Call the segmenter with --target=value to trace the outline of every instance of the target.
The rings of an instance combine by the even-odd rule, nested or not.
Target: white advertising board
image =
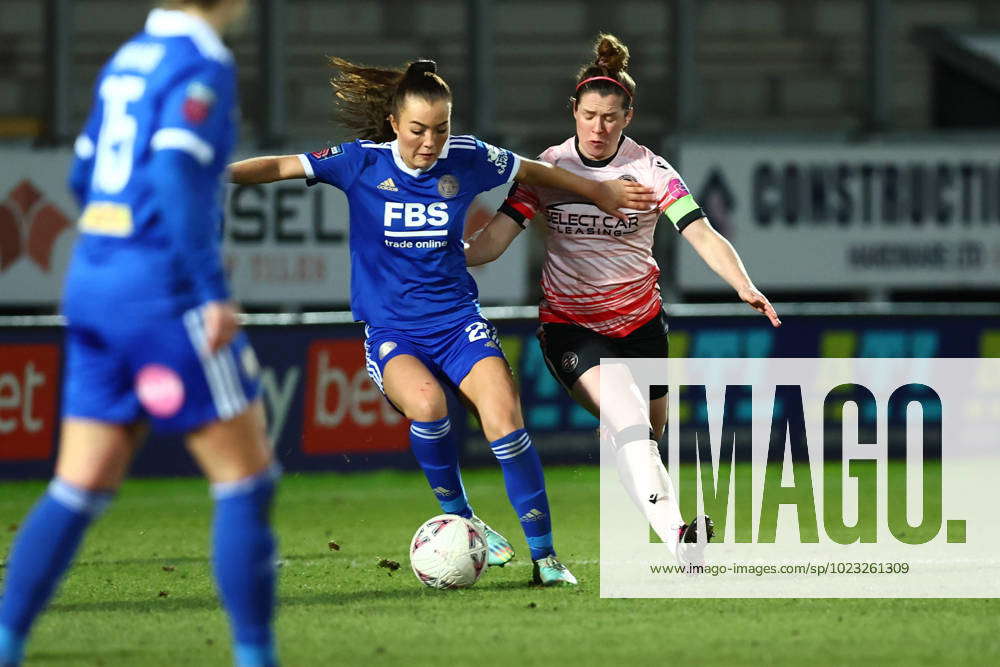
[[[867,144],[693,142],[682,143],[679,162],[687,184],[714,224],[736,247],[756,284],[763,289],[949,288],[1000,286],[1000,145],[931,143]],[[729,290],[686,243],[680,245],[678,279],[682,288]]]
[[[347,304],[349,300],[348,204],[343,194],[334,188],[320,185],[307,187],[304,181],[287,181],[264,186],[230,187],[226,215],[224,253],[229,280],[237,300],[247,306],[288,307]],[[75,236],[76,205],[65,182],[72,157],[70,150],[5,149],[0,155],[0,306],[41,306],[57,304]],[[474,271],[483,304],[522,304],[528,294],[528,243],[515,243],[498,261]],[[507,190],[506,185],[479,196],[470,210],[469,220],[480,223],[498,207]]]

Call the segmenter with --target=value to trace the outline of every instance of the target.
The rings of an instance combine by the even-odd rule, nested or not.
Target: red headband
[[[583,86],[588,83],[601,80],[609,81],[620,87],[626,94],[631,105],[632,95],[626,87],[622,83],[615,79],[607,76],[595,76],[583,80],[577,85],[575,90],[578,91]]]

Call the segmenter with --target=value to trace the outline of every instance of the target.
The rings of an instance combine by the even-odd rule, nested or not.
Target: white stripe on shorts
[[[367,340],[364,343],[366,363],[366,368],[369,376],[376,385],[380,392],[384,393],[382,376],[377,364],[371,357],[370,350]]]
[[[223,368],[223,375],[228,381],[230,385],[237,404],[236,410],[231,417],[239,414],[248,406],[248,400],[242,383],[232,346],[228,345],[216,354],[216,358],[220,360]]]
[[[214,355],[209,355],[200,307],[185,312],[183,320],[190,339],[199,356],[216,411],[220,419],[229,419],[241,413],[248,402],[237,372],[231,348],[228,346]]]

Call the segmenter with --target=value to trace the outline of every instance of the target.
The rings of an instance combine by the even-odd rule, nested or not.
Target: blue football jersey
[[[396,141],[384,143],[361,141],[343,144],[300,156],[309,183],[324,182],[345,191],[350,208],[351,296],[354,317],[376,327],[404,328],[411,331],[435,331],[479,312],[477,285],[467,270],[462,239],[466,214],[476,195],[513,180],[519,170],[519,158],[510,151],[492,146],[470,136],[451,136],[435,164],[424,170],[411,169],[402,161]]]
[[[220,251],[223,192],[222,177],[236,138],[236,76],[233,56],[207,23],[183,12],[158,9],[151,11],[143,31],[124,44],[103,68],[96,85],[92,111],[75,146],[76,158],[69,180],[83,210],[78,225],[80,236],[75,249],[64,297],[66,315],[104,314],[109,306],[137,305],[176,312],[209,300],[227,298]],[[173,150],[185,155],[179,171],[164,172],[157,158]],[[179,210],[198,213],[187,223],[189,234],[180,233],[166,221]]]

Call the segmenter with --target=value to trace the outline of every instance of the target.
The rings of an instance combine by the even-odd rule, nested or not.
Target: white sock
[[[662,461],[657,443],[651,440],[640,440],[623,444],[616,449],[616,459],[620,478],[632,501],[642,511],[653,530],[668,547],[672,553],[676,553],[679,529],[683,524],[674,487]]]

